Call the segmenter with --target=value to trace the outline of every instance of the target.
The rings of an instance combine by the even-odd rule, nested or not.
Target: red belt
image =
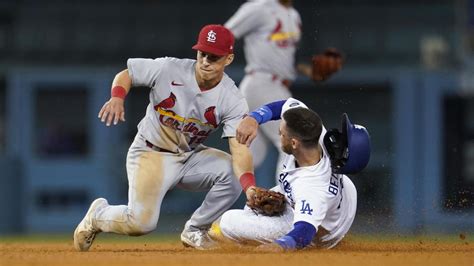
[[[165,152],[172,153],[174,152],[164,149],[163,149],[159,147],[158,147],[150,142],[146,140],[145,139],[146,145],[146,146],[156,151],[161,152]]]

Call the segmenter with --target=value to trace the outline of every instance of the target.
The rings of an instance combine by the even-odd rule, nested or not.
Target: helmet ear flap
[[[333,168],[336,173],[346,164],[348,157],[348,153],[347,132],[343,126],[342,134],[338,129],[332,129],[327,132],[324,137],[323,141],[330,158],[332,168]]]

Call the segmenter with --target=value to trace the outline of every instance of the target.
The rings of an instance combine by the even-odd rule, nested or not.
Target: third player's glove
[[[258,213],[269,216],[281,215],[284,212],[286,203],[285,196],[281,193],[269,190],[262,188],[256,187],[254,188],[255,192],[253,196],[253,202],[247,202],[248,206]]]
[[[333,48],[328,48],[324,53],[315,55],[312,58],[312,79],[315,81],[323,81],[329,78],[333,74],[340,70],[342,67],[343,62],[343,58],[341,54],[337,49]]]

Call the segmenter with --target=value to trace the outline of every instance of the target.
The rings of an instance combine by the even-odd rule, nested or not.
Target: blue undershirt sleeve
[[[249,116],[253,117],[258,123],[259,124],[263,124],[269,121],[274,120],[280,120],[282,108],[286,101],[287,100],[280,100],[282,101],[278,101],[266,104],[255,110],[250,113]]]

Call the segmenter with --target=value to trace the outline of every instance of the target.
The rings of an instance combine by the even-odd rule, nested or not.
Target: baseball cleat
[[[99,210],[109,205],[108,204],[107,200],[103,198],[98,198],[91,203],[90,207],[82,221],[79,224],[75,230],[74,235],[74,246],[77,251],[88,251],[92,244],[97,234],[101,232],[100,230],[94,228],[92,221],[92,216]]]
[[[217,242],[212,239],[209,235],[208,230],[201,230],[197,229],[193,231],[191,229],[189,226],[185,226],[185,228],[181,234],[181,240],[184,246],[194,248],[200,250],[208,250],[217,248]]]

